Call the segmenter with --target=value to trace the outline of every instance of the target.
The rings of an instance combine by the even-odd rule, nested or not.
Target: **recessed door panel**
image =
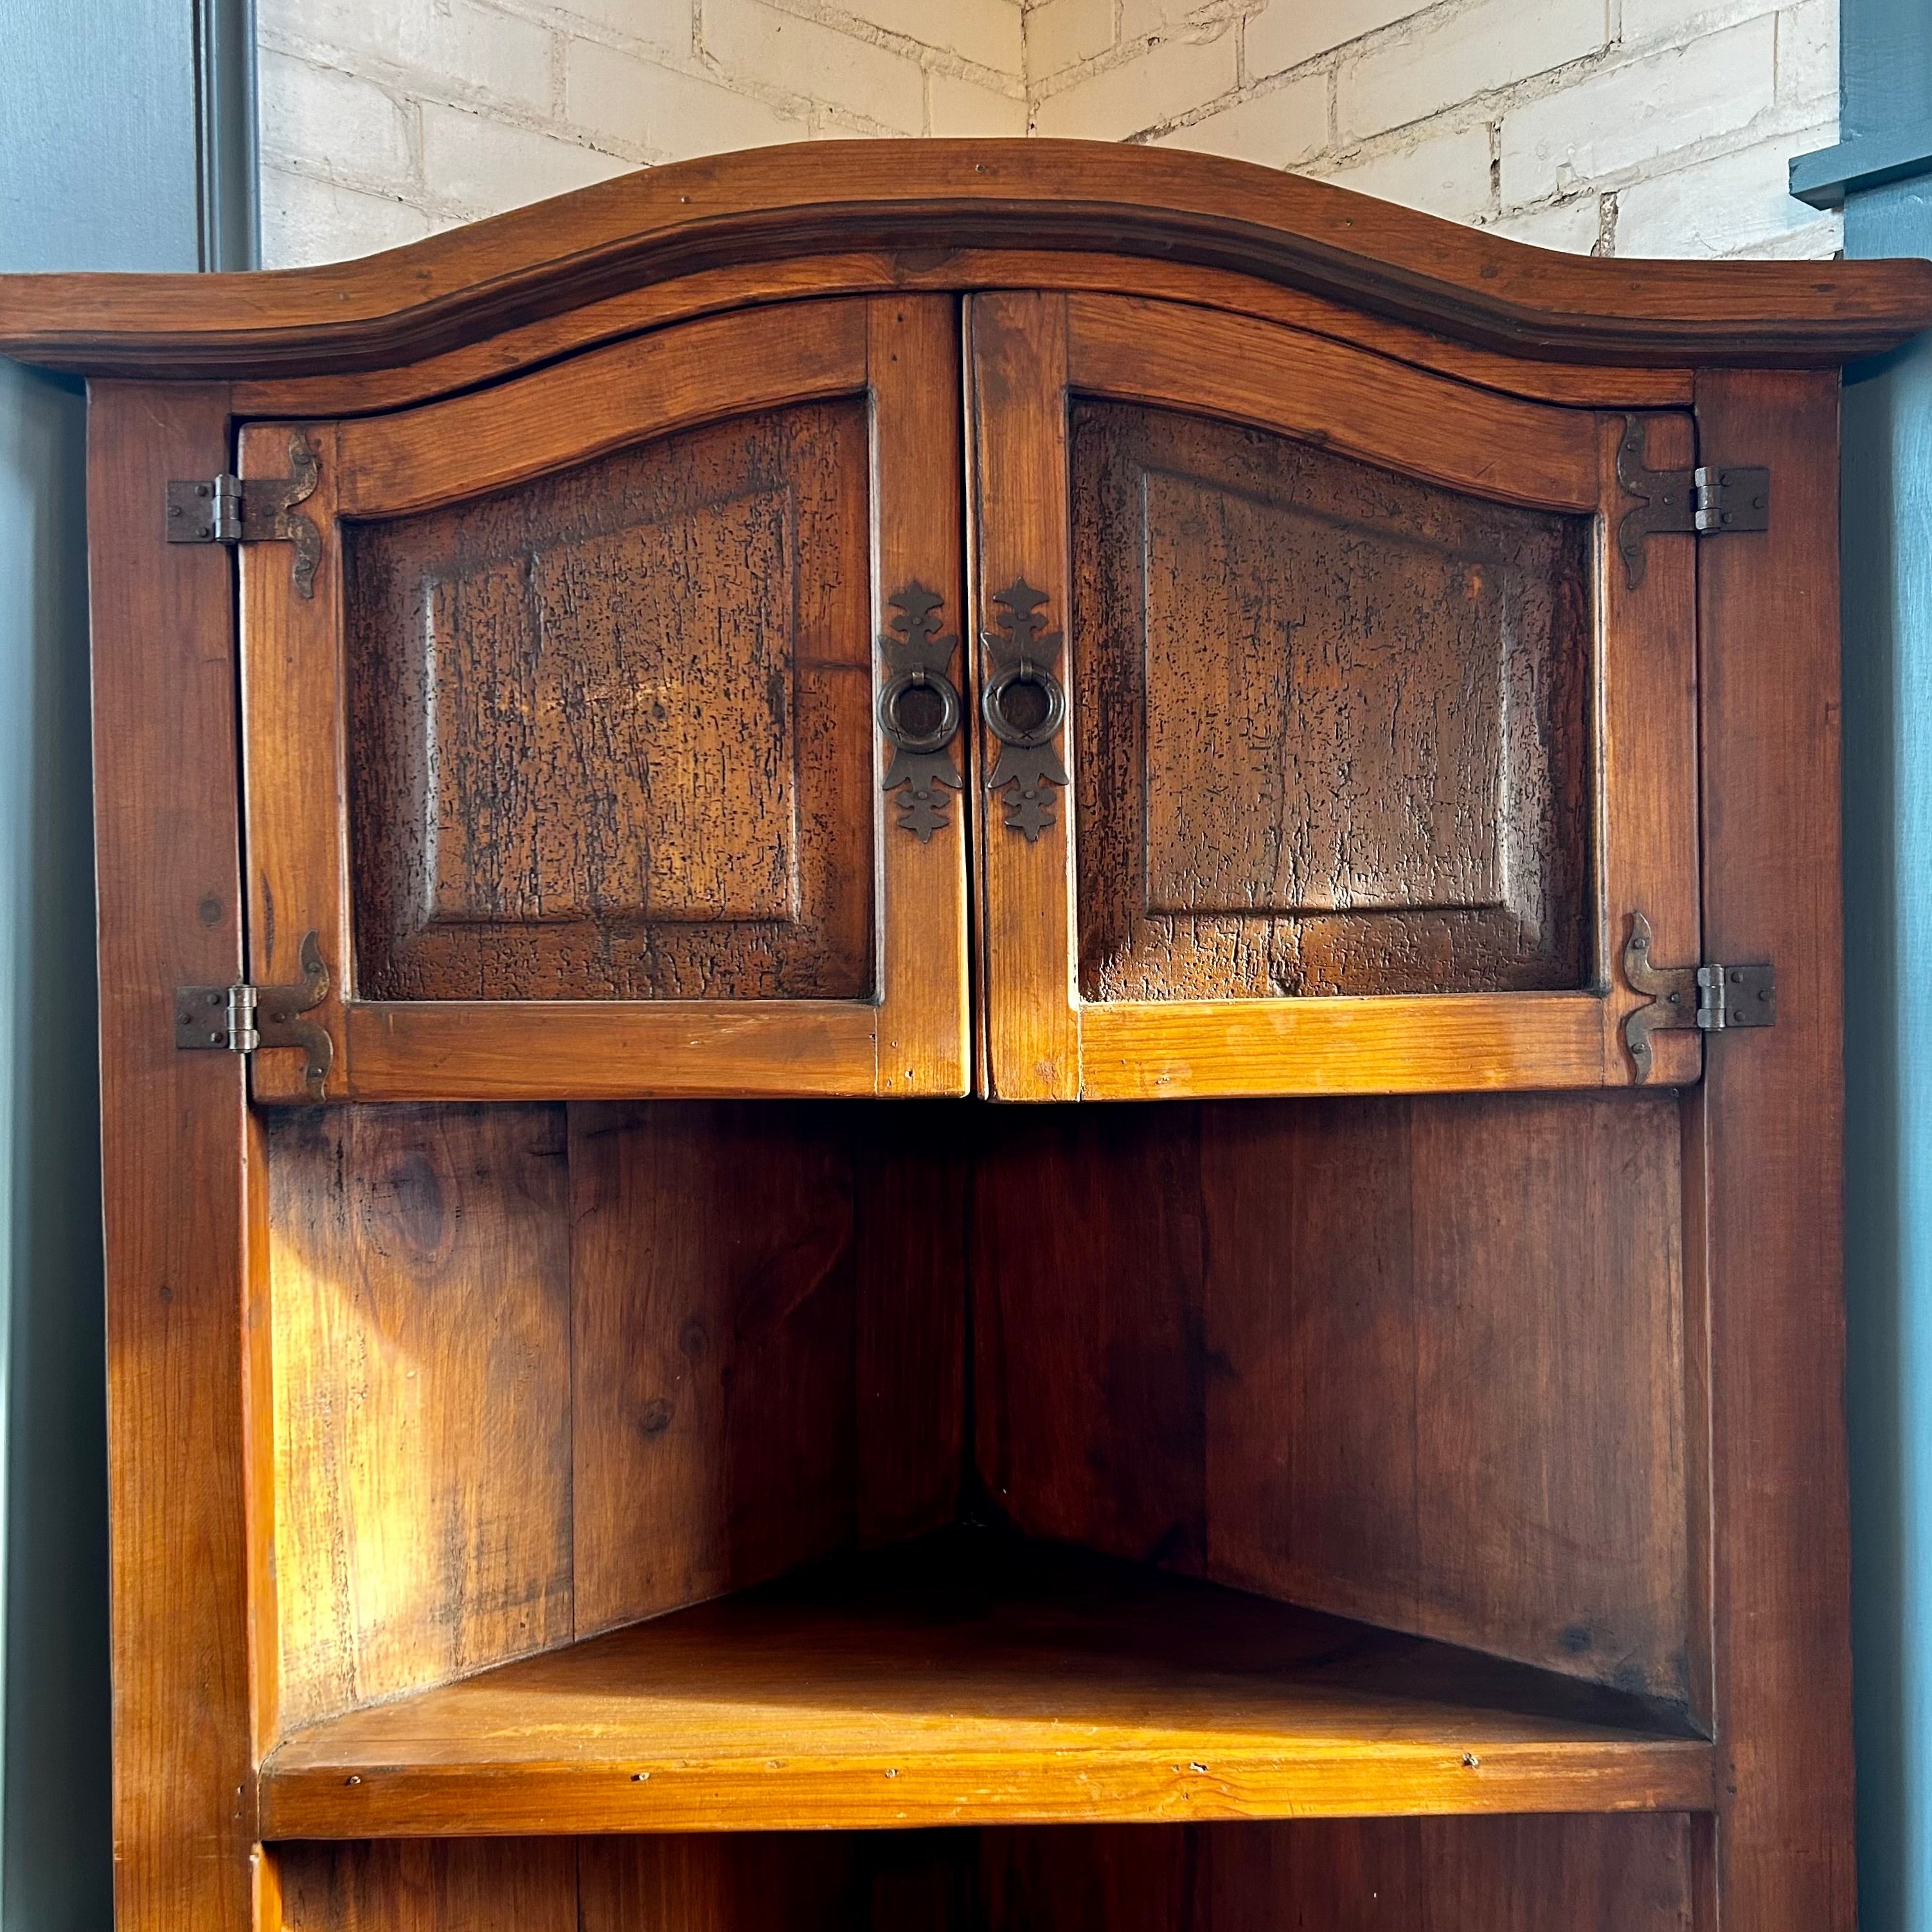
[[[1486,502],[1264,431],[1135,405],[1080,399],[1072,417],[1072,618],[1078,650],[1080,993],[1088,1001],[1576,988],[1588,983],[1588,745],[1591,527],[1586,518]]]
[[[240,469],[253,479],[309,465],[308,573],[283,544],[249,544],[241,554],[253,979],[267,987],[306,980],[303,1013],[318,1052],[254,1057],[257,1098],[470,1099],[961,1091],[968,1082],[964,827],[956,701],[942,733],[918,722],[918,704],[962,672],[958,309],[950,296],[806,302],[691,322],[401,415],[244,430]]]
[[[359,986],[369,998],[866,998],[874,989],[868,878],[872,770],[865,415],[856,399],[761,413],[621,452],[477,502],[349,529],[346,555],[353,874]]]

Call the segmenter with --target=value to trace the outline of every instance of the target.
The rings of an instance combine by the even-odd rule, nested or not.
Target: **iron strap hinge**
[[[1617,458],[1618,480],[1625,495],[1640,500],[1622,517],[1617,540],[1632,592],[1642,586],[1646,570],[1646,538],[1651,534],[1712,535],[1769,530],[1770,472],[1763,466],[1704,465],[1680,470],[1652,470],[1645,467],[1646,425],[1642,417],[1628,416]]]
[[[166,485],[164,537],[168,543],[235,544],[271,541],[290,542],[295,550],[292,579],[298,596],[310,598],[320,552],[320,533],[314,522],[295,507],[314,494],[319,479],[319,462],[305,436],[298,430],[290,437],[290,475],[282,478],[244,479],[230,472],[206,480],[170,481]]]
[[[311,1097],[320,1099],[333,1062],[334,1041],[325,1028],[300,1017],[327,998],[332,980],[313,931],[302,941],[298,957],[305,977],[298,983],[260,987],[243,980],[223,986],[182,986],[175,990],[175,1042],[177,1051],[223,1051],[246,1054],[263,1050],[294,1048],[307,1054],[306,1081]]]
[[[1649,996],[1646,1004],[1630,1012],[1624,1022],[1625,1040],[1640,1082],[1648,1078],[1652,1064],[1651,1034],[1658,1030],[1694,1028],[1708,1033],[1775,1024],[1775,968],[1769,962],[1743,964],[1712,962],[1691,967],[1658,968],[1651,962],[1652,929],[1644,914],[1634,913],[1624,956],[1624,976],[1633,990]]]

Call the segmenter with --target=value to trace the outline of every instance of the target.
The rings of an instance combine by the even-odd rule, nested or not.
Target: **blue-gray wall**
[[[78,385],[0,362],[0,1547],[4,1550],[0,1773],[0,1925],[7,1932],[103,1932],[110,1924],[105,1454],[86,584],[84,401]],[[176,269],[246,264],[250,222],[252,22],[235,0],[0,0],[0,269]]]
[[[1848,370],[1844,397],[1844,557],[1845,651],[1848,1382],[1853,1495],[1854,1626],[1862,1921],[1868,1932],[1932,1932],[1932,344]],[[1932,9],[1928,0],[1842,0],[1842,138],[1838,148],[1792,163],[1793,189],[1820,206],[1844,205],[1848,256],[1932,256]]]

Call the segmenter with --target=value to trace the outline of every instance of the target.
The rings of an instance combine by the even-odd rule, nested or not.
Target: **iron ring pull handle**
[[[1047,630],[1046,596],[1021,578],[992,598],[997,614],[992,627],[981,634],[992,667],[981,691],[980,709],[986,728],[1000,747],[986,784],[1004,806],[1004,825],[1034,843],[1057,820],[1049,787],[1066,788],[1070,781],[1054,742],[1066,721],[1067,698],[1058,670],[1064,639],[1060,630]],[[1043,700],[1043,715],[1029,724],[1015,718],[1008,708],[1009,695],[1023,686],[1033,688]]]
[[[963,714],[962,700],[956,686],[945,673],[922,668],[900,672],[890,680],[880,692],[877,711],[880,730],[896,752],[917,755],[929,754],[944,751],[957,734]],[[930,692],[938,698],[940,710],[938,721],[922,731],[907,723],[902,707],[907,694],[915,691]]]
[[[877,644],[889,674],[880,689],[875,708],[878,728],[894,753],[881,785],[886,794],[898,794],[898,825],[924,843],[950,824],[944,790],[961,790],[964,782],[950,748],[963,721],[964,703],[948,671],[958,644],[956,634],[941,632],[942,597],[914,582],[888,599],[890,614]],[[938,700],[939,717],[922,729],[905,715],[905,701],[914,692],[929,693]]]
[[[1052,671],[1023,656],[1016,662],[998,670],[987,682],[982,693],[981,711],[988,728],[1004,745],[1031,749],[1048,743],[1058,734],[1065,717],[1066,704],[1064,689]],[[1041,692],[1046,705],[1042,717],[1030,727],[1016,723],[1006,711],[1005,700],[1016,686],[1030,686]]]

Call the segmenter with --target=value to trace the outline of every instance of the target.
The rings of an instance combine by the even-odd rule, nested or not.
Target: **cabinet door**
[[[602,350],[499,387],[386,417],[248,428],[239,461],[250,482],[315,470],[289,542],[244,544],[241,573],[252,978],[262,986],[299,983],[318,952],[330,986],[302,1019],[327,1033],[326,1079],[298,1053],[255,1055],[257,1098],[425,1098],[962,1091],[967,1079],[964,814],[958,787],[961,466],[956,305],[949,296],[803,303],[700,320]]]
[[[974,298],[970,321],[981,764],[986,1072],[994,1091],[1015,1099],[1601,1086],[1635,1080],[1622,1022],[1645,998],[1624,982],[1621,957],[1633,914],[1648,917],[1660,962],[1697,957],[1694,538],[1652,535],[1632,570],[1616,550],[1622,416],[1546,406],[1463,385],[1330,339],[1220,313],[1107,296],[996,293]],[[1651,1081],[1694,1078],[1702,1060],[1696,1034],[1658,1032]],[[1688,418],[1658,416],[1645,424],[1650,466],[1690,460]]]

